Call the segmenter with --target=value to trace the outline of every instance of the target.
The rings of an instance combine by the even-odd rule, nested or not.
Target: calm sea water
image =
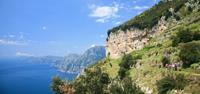
[[[10,59],[2,60],[1,58],[0,63],[0,94],[53,94],[53,93],[50,88],[52,77],[57,75],[65,79],[71,80],[75,78],[77,76],[73,74],[62,73],[60,72],[55,68],[50,66],[50,64],[33,63],[29,63],[14,59]]]

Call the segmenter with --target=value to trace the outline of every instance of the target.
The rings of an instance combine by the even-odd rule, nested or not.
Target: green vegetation
[[[98,68],[93,69],[89,69],[85,71],[85,75],[83,75],[77,79],[74,83],[75,94],[104,94],[105,86],[106,86],[110,83],[110,79],[108,75],[106,73],[102,73],[101,69],[97,67]]]
[[[190,67],[191,64],[200,62],[200,41],[191,41],[193,42],[185,43],[180,44],[180,54],[179,55],[182,61],[185,61],[183,63],[183,67]]]
[[[168,28],[163,32],[150,39],[143,49],[137,50],[123,56],[123,57],[116,59],[112,59],[108,57],[86,69],[84,74],[79,77],[72,83],[72,87],[76,94],[141,94],[149,92],[153,94],[199,94],[200,90],[200,15],[200,11],[194,6],[200,5],[199,0],[171,0],[167,2],[163,0],[150,9],[139,15],[127,22],[109,31],[108,33],[117,31],[117,30],[121,29],[125,31],[130,28],[134,26],[140,28],[138,29],[150,28],[155,25],[162,16],[166,16],[166,20],[168,18],[175,17],[177,21],[180,18],[179,22],[172,22],[168,20],[170,23]],[[59,90],[57,85],[54,90]],[[60,85],[60,81],[58,81],[58,85]],[[197,2],[194,4],[192,3]],[[55,83],[55,81],[52,82]]]
[[[185,43],[190,42],[194,40],[200,40],[200,32],[198,31],[190,31],[190,29],[188,28],[185,29],[184,27],[181,27],[178,31],[175,36],[172,37],[172,41],[173,39],[172,44],[174,46],[176,46],[180,43]]]
[[[176,20],[180,19],[178,15],[177,15],[172,12],[176,12],[179,11],[180,8],[184,5],[187,0],[174,0],[164,1],[165,0],[161,1],[157,4],[151,8],[147,10],[141,14],[137,16],[123,24],[108,31],[108,35],[112,32],[117,32],[115,31],[122,29],[120,30],[127,31],[125,30],[132,28],[130,27],[135,27],[141,29],[145,29],[145,28],[149,29],[156,25],[162,16],[165,16],[166,18],[166,19],[172,16],[172,15],[176,18],[178,19]],[[173,11],[169,11],[170,8],[174,10]]]
[[[169,64],[170,62],[169,58],[165,57],[162,58],[162,63],[163,67],[167,65],[165,64]]]
[[[122,80],[118,79],[119,78],[111,79],[107,73],[103,73],[99,67],[94,67],[96,68],[92,68],[85,70],[85,73],[86,74],[82,75],[78,78],[71,84],[64,82],[58,77],[55,77],[52,82],[52,87],[53,91],[57,94],[94,94],[144,94],[140,89],[133,81],[130,77],[126,77]],[[69,86],[69,85],[73,85],[70,87]],[[65,87],[62,89],[60,88]],[[69,90],[70,89],[70,92]]]
[[[120,78],[121,79],[122,79],[127,75],[129,74],[127,73],[128,71],[131,67],[131,66],[135,66],[136,62],[136,60],[134,60],[132,56],[129,54],[125,54],[127,55],[124,55],[120,64],[119,63],[120,68],[118,74]]]
[[[60,90],[60,86],[64,85],[64,81],[63,81],[57,76],[55,77],[54,77],[52,81],[51,88],[55,93],[56,94],[62,94],[62,91]]]
[[[141,88],[137,87],[135,83],[133,83],[133,81],[130,77],[126,77],[122,80],[114,80],[112,84],[111,83],[110,92],[109,94],[145,94],[139,89]]]
[[[172,89],[179,90],[183,90],[186,85],[187,81],[185,80],[184,75],[178,74],[180,75],[169,75],[163,78],[156,83],[158,91],[159,94],[165,94],[170,90],[174,90]]]

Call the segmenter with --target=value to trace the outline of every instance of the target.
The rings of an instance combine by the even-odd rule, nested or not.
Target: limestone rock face
[[[135,50],[139,50],[141,49],[148,43],[149,39],[153,37],[159,33],[167,29],[167,22],[163,19],[165,18],[161,18],[161,19],[156,26],[155,26],[150,30],[146,30],[148,29],[141,30],[136,28],[132,28],[129,30],[123,31],[119,30],[116,32],[111,32],[107,39],[106,44],[106,54],[111,58],[118,58],[124,54],[130,53],[131,52]]]

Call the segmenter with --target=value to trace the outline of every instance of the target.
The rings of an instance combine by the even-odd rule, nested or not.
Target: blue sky
[[[124,22],[138,14],[147,9],[159,1],[153,0],[0,0],[0,53],[0,57],[7,56],[45,56],[47,55],[62,56],[66,55],[70,53],[81,53],[92,46],[97,45],[104,45],[107,34],[107,30]]]

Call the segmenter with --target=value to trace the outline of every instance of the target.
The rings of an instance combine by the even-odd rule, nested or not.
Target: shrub
[[[132,79],[130,77],[126,77],[122,80],[114,80],[113,83],[112,82],[109,89],[110,93],[108,94],[144,94],[144,92],[142,92],[140,88],[138,86],[137,87],[135,83],[133,83]]]
[[[120,65],[119,63],[120,68],[118,72],[118,74],[120,78],[121,79],[123,79],[127,74],[128,69],[129,70],[131,66],[135,66],[136,62],[137,64],[136,60],[134,60],[132,56],[129,54],[125,55],[124,55],[122,59]]]
[[[102,73],[101,69],[97,67],[91,69],[87,69],[85,72],[85,75],[83,75],[78,79],[74,82],[74,86],[75,92],[77,94],[104,94],[104,90],[105,86],[106,86],[110,83],[110,79],[108,75],[109,74],[103,73]]]
[[[123,81],[122,79],[122,82],[123,86],[121,86],[125,89],[124,90],[123,94],[144,94],[138,86],[136,86],[135,82],[134,84],[131,78],[130,77],[126,77],[126,79],[125,77]]]
[[[63,81],[57,76],[55,76],[52,81],[51,88],[55,93],[56,94],[62,94],[62,92],[60,88],[63,84],[64,86],[64,81]]]
[[[170,62],[169,58],[165,57],[162,58],[162,63],[163,67],[167,64],[171,63]]]
[[[106,73],[102,73],[100,78],[100,82],[103,84],[109,84],[110,83],[110,79],[108,74]]]
[[[168,77],[164,77],[164,78],[160,80],[156,83],[159,94],[166,94],[166,92],[175,88],[175,80],[173,78],[166,76]]]
[[[180,58],[183,62],[183,67],[186,68],[191,66],[189,65],[196,63],[200,61],[200,41],[195,41],[187,43],[182,43],[179,48],[180,48],[179,58],[180,56]]]
[[[131,66],[136,64],[136,60],[134,60],[130,54],[125,54],[127,55],[124,55],[120,64],[119,65],[120,67],[124,67],[126,69],[130,69]]]
[[[172,46],[176,46],[180,43],[184,43],[189,42],[193,40],[193,36],[191,31],[187,28],[188,29],[181,29],[183,28],[179,29],[175,36],[172,37]]]
[[[181,28],[180,28],[174,37],[173,35],[172,38],[172,46],[176,46],[180,43],[185,43],[190,42],[194,40],[200,40],[200,31],[191,31],[190,29],[186,28],[187,29]]]
[[[200,63],[194,63],[196,64],[192,64],[191,67],[192,69],[197,70],[200,68]]]
[[[174,89],[179,90],[185,89],[184,88],[187,84],[187,82],[184,77],[183,75],[179,74],[175,76],[171,75],[169,75],[163,78],[156,83],[158,91],[159,94],[165,94],[169,91]]]
[[[118,75],[120,79],[122,79],[126,77],[127,76],[127,72],[128,70],[123,67],[121,67],[118,72]]]

